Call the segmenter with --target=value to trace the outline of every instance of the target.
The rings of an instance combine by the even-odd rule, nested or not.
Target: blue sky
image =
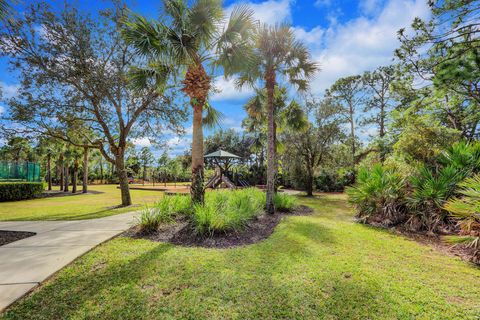
[[[361,73],[379,66],[391,63],[394,49],[398,46],[396,35],[398,29],[409,26],[414,17],[428,18],[430,14],[426,0],[301,0],[235,1],[229,0],[224,3],[227,10],[239,3],[247,3],[253,8],[256,18],[265,23],[274,23],[287,22],[291,24],[298,39],[303,41],[311,50],[312,58],[320,64],[321,70],[315,77],[310,88],[314,94],[319,95],[337,79],[341,77]],[[211,97],[211,104],[223,112],[225,117],[222,127],[240,130],[241,121],[245,115],[242,106],[252,93],[248,90],[236,91],[232,81],[227,81],[219,74],[215,79],[215,87],[221,91]],[[5,97],[14,96],[17,87],[15,75],[7,71],[6,60],[0,58],[0,84]],[[136,0],[127,2],[132,10],[154,18],[158,15],[161,1]],[[186,123],[187,133],[184,137],[167,137],[170,156],[181,153],[190,146],[190,123]],[[86,10],[96,10],[102,2],[97,0],[83,0],[78,2]],[[135,141],[138,146],[149,145],[148,138]],[[360,135],[368,136],[370,129],[365,129]],[[0,105],[0,112],[9,112],[4,106]],[[53,4],[59,0],[52,0]]]

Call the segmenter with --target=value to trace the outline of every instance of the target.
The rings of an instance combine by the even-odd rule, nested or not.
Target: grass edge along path
[[[120,237],[100,246],[61,271],[32,294],[17,303],[4,315],[2,319],[46,319],[59,318],[80,319],[84,318],[107,319],[117,318],[128,319],[176,319],[180,318],[195,319],[443,319],[476,319],[480,314],[480,269],[457,258],[447,256],[432,248],[391,233],[352,222],[353,213],[348,206],[343,195],[330,195],[313,198],[301,198],[300,203],[314,207],[316,211],[313,216],[289,217],[282,221],[269,238],[257,244],[231,249],[214,249],[192,248]]]

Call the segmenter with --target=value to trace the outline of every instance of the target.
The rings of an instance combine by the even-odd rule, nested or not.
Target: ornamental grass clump
[[[153,207],[146,207],[142,212],[139,218],[140,231],[148,233],[156,231],[161,224],[170,223],[174,222],[176,217],[180,215],[191,214],[191,198],[183,195],[174,195],[172,196],[165,196],[155,203]]]
[[[283,193],[276,193],[274,197],[274,204],[277,211],[284,212],[289,212],[293,210],[294,208],[298,206],[298,201],[296,200],[298,199],[293,196]]]
[[[206,194],[205,205],[195,205],[193,214],[194,226],[197,233],[203,235],[212,235],[219,232],[236,231],[243,229],[250,220],[263,213],[265,202],[265,196],[262,191],[251,188],[240,190],[226,190],[211,192]]]

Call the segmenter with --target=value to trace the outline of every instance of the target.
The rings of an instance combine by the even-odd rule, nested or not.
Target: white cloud
[[[219,92],[214,93],[211,99],[212,101],[233,100],[239,100],[247,98],[253,94],[253,90],[249,88],[244,88],[240,90],[236,88],[234,83],[235,79],[231,78],[227,80],[222,76],[217,76],[214,81],[214,86]]]
[[[397,31],[401,28],[409,26],[414,17],[427,18],[430,13],[429,7],[424,0],[389,0],[374,18],[359,17],[344,24],[332,25],[322,33],[323,39],[309,45],[314,59],[321,64],[321,70],[312,83],[312,90],[319,95],[336,80],[341,77],[360,73],[390,63],[393,57],[393,52],[399,45],[397,38]],[[303,34],[297,30],[295,31],[305,39],[317,39],[320,32],[317,27]]]
[[[2,115],[5,111],[5,107],[1,106],[0,107],[0,115]]]
[[[150,147],[151,145],[151,143],[148,137],[143,137],[141,138],[137,138],[132,140],[132,142],[135,146],[142,147]]]
[[[359,2],[359,7],[362,12],[366,14],[373,14],[378,13],[379,9],[380,11],[381,9],[382,0],[363,0]]]
[[[331,6],[332,2],[332,0],[316,0],[314,5],[318,7],[327,7]]]
[[[324,29],[320,27],[316,27],[309,31],[307,31],[304,29],[300,27],[295,27],[293,28],[296,39],[301,41],[305,44],[307,45],[311,44],[316,45],[320,45],[321,43],[322,38],[324,37],[325,31]]]
[[[20,87],[19,85],[15,84],[8,84],[2,81],[0,81],[0,92],[2,97],[5,98],[11,98],[16,96]]]
[[[255,3],[244,1],[236,2],[239,3],[246,4],[253,10],[255,18],[259,20],[260,22],[270,24],[274,24],[292,20],[291,19],[290,0],[270,0],[263,2],[259,3]],[[234,6],[233,5],[227,8],[227,13],[231,12]]]

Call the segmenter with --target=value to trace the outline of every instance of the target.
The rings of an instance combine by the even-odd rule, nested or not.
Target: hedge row
[[[42,193],[44,187],[42,182],[0,182],[0,202],[9,201],[21,200],[26,199],[30,199]]]

